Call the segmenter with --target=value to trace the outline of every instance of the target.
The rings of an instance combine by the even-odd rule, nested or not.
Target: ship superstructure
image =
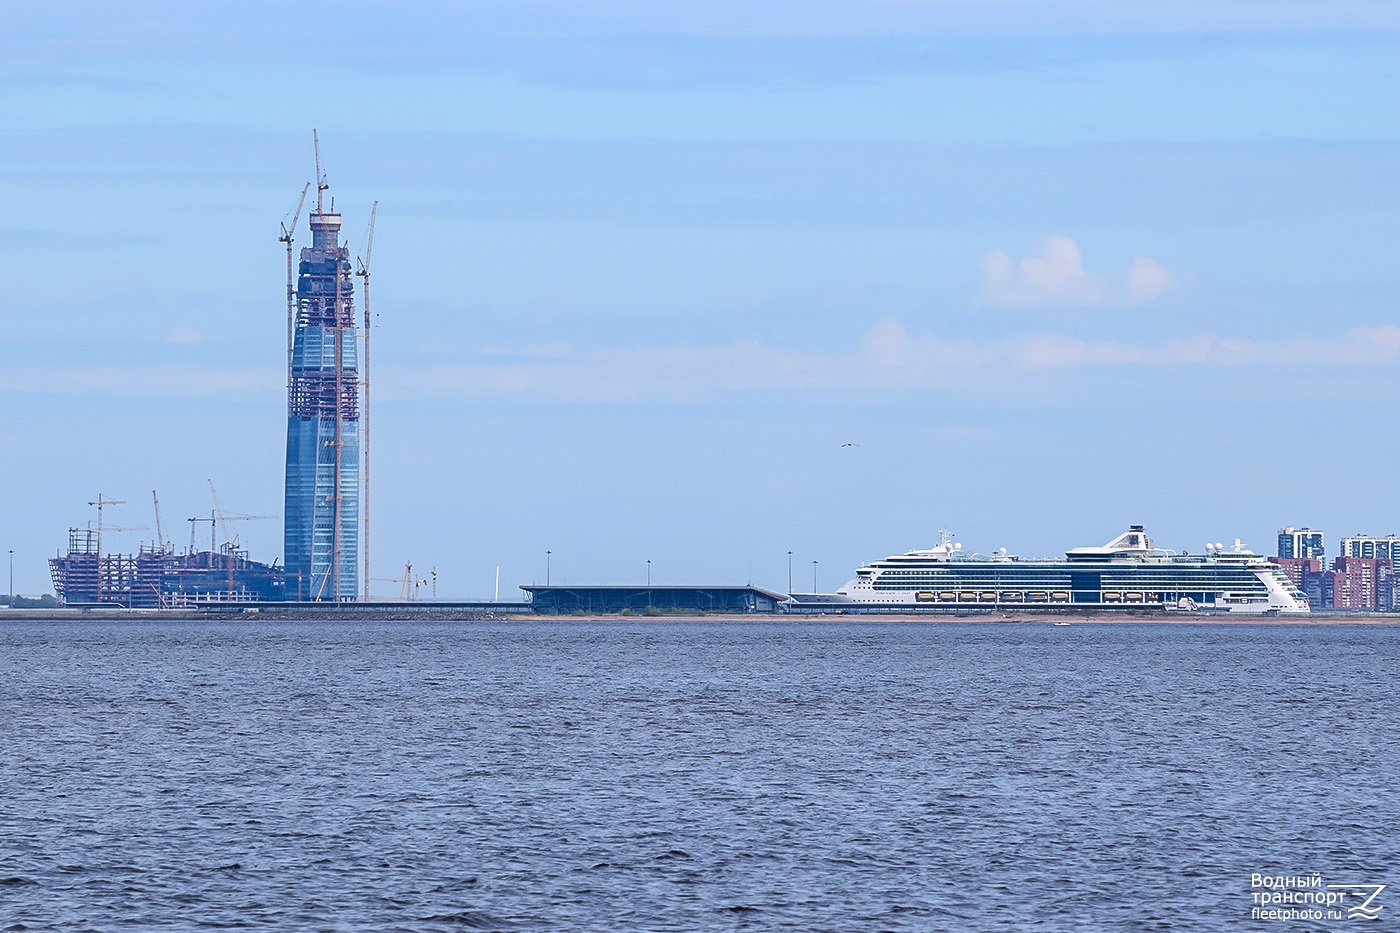
[[[358,580],[360,453],[360,385],[350,249],[340,243],[341,214],[324,207],[323,195],[327,188],[317,150],[317,202],[310,218],[313,245],[302,248],[297,272],[289,379],[286,463],[284,553],[290,599],[339,601],[356,599]]]
[[[1071,548],[1062,559],[1021,559],[1001,551],[988,557],[966,556],[945,532],[937,547],[894,555],[858,568],[855,578],[832,594],[793,594],[791,607],[798,611],[869,610],[1101,610],[1154,609],[1265,614],[1308,613],[1308,598],[1289,580],[1281,568],[1237,543],[1232,547],[1211,544],[1203,555],[1180,554],[1157,548],[1139,524],[1101,547]]]

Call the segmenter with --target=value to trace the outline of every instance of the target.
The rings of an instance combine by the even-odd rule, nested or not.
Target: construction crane
[[[372,578],[374,582],[379,582],[401,584],[402,580],[399,578]],[[386,599],[385,601],[390,601]]]
[[[333,446],[334,466],[333,470],[332,513],[332,544],[330,573],[322,581],[315,598],[319,600],[328,581],[333,584],[333,601],[340,601],[343,597],[341,589],[341,543],[342,525],[341,518],[343,501],[342,476],[344,402],[344,322],[341,314],[343,306],[342,279],[338,257],[335,275],[334,324],[336,364],[335,369],[335,414]],[[318,131],[313,127],[313,141],[317,190],[317,215],[324,214],[323,192],[330,187],[321,168]],[[353,317],[349,323],[354,327]]]
[[[218,498],[217,493],[211,478],[207,480],[213,500],[215,513],[218,517],[221,529],[222,529],[231,554],[233,544],[226,525],[222,508]]]
[[[104,507],[113,505],[126,504],[125,500],[115,500],[107,498],[100,492],[97,500],[88,502],[88,506],[95,506],[98,512],[97,527],[97,551],[100,559],[102,551],[102,537],[104,526]]]
[[[98,511],[96,538],[96,551],[98,567],[96,590],[96,600],[101,603],[104,556],[102,546],[102,541],[104,529],[104,510],[106,506],[126,504],[125,500],[116,500],[107,498],[100,492],[97,500],[88,502],[88,506],[95,506]],[[144,527],[114,527],[106,526],[105,531],[123,531],[148,530]]]
[[[428,580],[417,577],[413,572],[411,560],[406,562],[404,575],[400,578],[372,578],[377,582],[398,583],[400,587],[398,601],[403,602],[417,600],[417,588],[430,584]],[[434,586],[437,573],[434,570]]]
[[[413,572],[411,560],[405,563],[405,573],[401,584],[400,601],[417,601],[417,589],[429,582],[425,579],[419,578]]]
[[[111,505],[126,504],[124,500],[117,500],[107,499],[100,492],[97,500],[88,502],[88,506],[96,506],[98,514],[96,548],[98,564],[98,570],[96,592],[96,599],[100,604],[102,596],[102,571],[103,553],[102,549],[103,523],[103,511],[105,506]]]
[[[293,256],[293,239],[301,211],[311,184],[307,182],[303,189],[289,226],[284,219],[282,226],[282,234],[278,240],[286,245],[287,261],[287,311],[288,315],[287,326],[287,379],[289,406],[291,399],[293,344],[296,313],[296,298]]]
[[[156,545],[158,550],[162,551],[166,551],[166,543],[164,537],[159,504],[156,490],[152,490],[152,494],[157,535]]]
[[[196,544],[196,527],[197,523],[205,522],[209,523],[211,536],[210,552],[211,554],[216,550],[215,535],[215,530],[217,521],[212,510],[208,517],[201,516],[191,517],[186,520],[191,524],[189,553],[192,557],[195,552]]]
[[[365,255],[359,263],[358,275],[364,279],[363,297],[364,307],[364,363],[362,384],[364,390],[363,405],[360,413],[362,434],[363,458],[362,496],[363,500],[363,575],[365,579],[362,597],[368,602],[370,575],[370,426],[369,422],[370,400],[370,355],[372,322],[370,304],[370,270],[377,206],[377,199],[372,205],[367,234]]]
[[[187,521],[191,523],[190,548],[190,553],[194,554],[195,546],[196,530],[195,525],[201,523],[209,523],[211,538],[210,545],[210,553],[216,552],[218,548],[216,537],[216,530],[220,520],[212,509],[208,516],[202,515],[188,518]],[[223,522],[229,522],[274,519],[278,516],[258,515],[231,515],[225,514],[222,519]],[[235,537],[233,544],[237,544],[237,538]]]
[[[164,538],[159,505],[158,498],[156,490],[152,490],[153,504],[157,535],[156,536],[156,546],[157,550],[164,550]]]
[[[214,513],[217,517],[220,529],[224,532],[226,547],[226,560],[228,572],[228,591],[231,598],[234,588],[235,548],[235,539],[229,534],[227,522],[238,520],[252,520],[269,519],[274,516],[227,516],[223,510],[213,483],[211,479],[207,479],[214,502]],[[211,553],[213,550],[213,527],[211,523]]]
[[[322,173],[319,152],[319,141],[317,129],[313,127],[313,141],[316,177],[316,183],[318,191],[317,200],[317,213],[323,213],[323,198],[322,193],[329,188],[325,175]]]

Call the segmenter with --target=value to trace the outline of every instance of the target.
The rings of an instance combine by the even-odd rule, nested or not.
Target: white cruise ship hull
[[[1308,602],[1277,565],[1243,550],[1218,550],[1198,556],[1173,555],[1156,550],[1137,525],[1134,529],[1102,548],[1079,548],[1067,553],[1065,560],[1025,560],[1013,557],[965,558],[945,542],[940,548],[897,555],[859,568],[855,577],[834,593],[793,594],[787,606],[791,612],[869,611],[928,612],[1020,611],[1157,611],[1223,613],[1242,615],[1290,615],[1308,613]]]

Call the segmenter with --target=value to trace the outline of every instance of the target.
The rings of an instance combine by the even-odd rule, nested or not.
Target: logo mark
[[[1365,897],[1364,901],[1356,906],[1349,907],[1347,911],[1347,919],[1378,920],[1385,905],[1375,903],[1381,892],[1386,888],[1386,884],[1327,884],[1328,889],[1342,891],[1355,897]]]

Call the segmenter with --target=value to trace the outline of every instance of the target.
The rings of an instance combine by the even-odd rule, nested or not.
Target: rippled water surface
[[[1400,914],[1400,790],[1400,631],[1397,627],[716,623],[9,623],[0,628],[0,930],[268,928],[282,930],[656,930],[1305,929],[1337,927],[1250,920],[1250,874],[1320,871],[1326,880],[1390,883],[1382,929]]]

